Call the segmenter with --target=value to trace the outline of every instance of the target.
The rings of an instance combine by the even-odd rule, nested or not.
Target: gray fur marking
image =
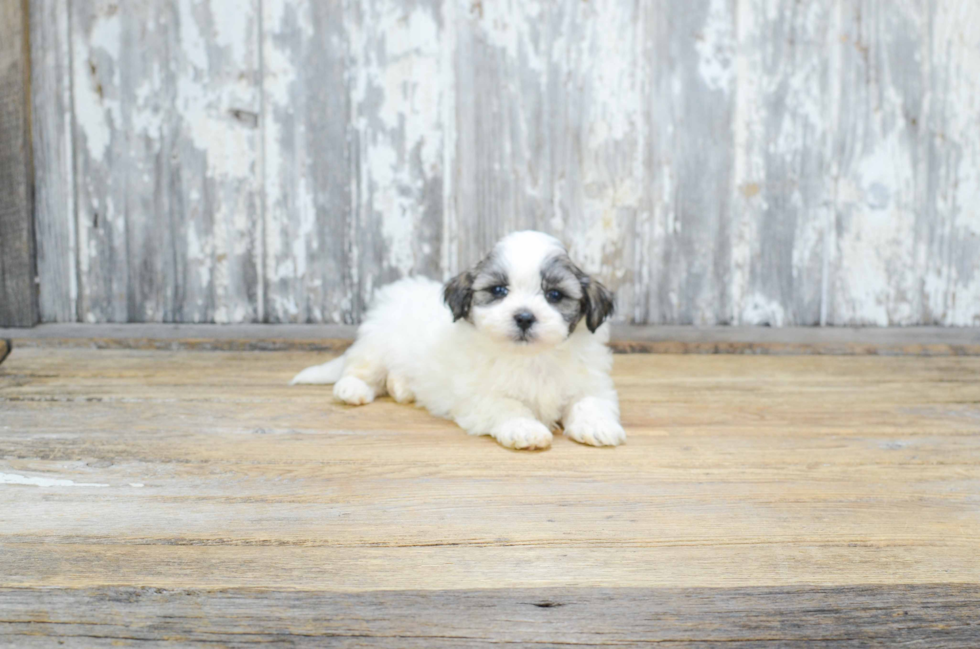
[[[497,285],[508,286],[508,277],[499,256],[492,250],[485,258],[472,268],[459,274],[448,282],[444,291],[444,300],[453,313],[454,321],[462,318],[472,322],[471,313],[472,306],[486,306],[502,298],[493,295],[490,290]]]
[[[557,302],[548,301],[552,308],[559,312],[568,324],[569,334],[571,334],[585,313],[582,287],[580,277],[584,275],[566,254],[559,254],[545,263],[541,271],[541,285],[542,291],[547,298],[549,291],[556,290],[561,292],[563,296],[561,300]]]

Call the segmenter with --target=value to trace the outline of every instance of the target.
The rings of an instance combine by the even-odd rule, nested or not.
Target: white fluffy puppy
[[[502,239],[485,259],[444,285],[422,278],[403,279],[380,289],[352,347],[338,359],[301,371],[292,384],[333,384],[336,399],[357,406],[387,393],[400,403],[415,401],[437,416],[451,419],[472,435],[491,435],[505,447],[519,449],[549,448],[553,431],[561,421],[566,437],[593,446],[621,445],[627,437],[619,421],[618,397],[609,374],[612,364],[606,319],[613,312],[613,296],[606,288],[573,265],[560,241],[541,232],[517,232]]]

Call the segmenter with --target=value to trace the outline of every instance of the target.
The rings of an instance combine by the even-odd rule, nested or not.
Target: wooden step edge
[[[617,353],[684,354],[827,355],[867,356],[871,355],[918,356],[980,356],[980,328],[785,328],[638,326],[616,325],[613,329],[610,347]],[[83,348],[102,349],[222,351],[286,351],[340,353],[352,344],[356,328],[349,325],[185,325],[134,324],[130,325],[42,325],[33,329],[0,329],[0,338],[11,338],[18,348]]]

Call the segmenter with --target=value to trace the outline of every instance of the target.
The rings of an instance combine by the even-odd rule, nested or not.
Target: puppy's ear
[[[614,295],[603,284],[585,274],[580,279],[583,291],[583,302],[586,324],[590,332],[594,333],[604,321],[614,313]]]
[[[464,271],[450,280],[446,285],[444,289],[444,301],[452,312],[454,322],[462,318],[467,318],[470,311],[473,295],[472,285],[474,280],[474,277],[471,271]]]

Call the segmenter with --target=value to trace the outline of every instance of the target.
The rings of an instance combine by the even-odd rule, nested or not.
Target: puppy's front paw
[[[545,449],[550,447],[553,437],[551,431],[543,424],[535,419],[527,418],[515,418],[502,423],[493,433],[493,437],[504,447],[515,449]]]
[[[569,438],[580,443],[595,446],[615,446],[623,444],[626,440],[626,434],[619,422],[612,418],[606,413],[586,407],[581,407],[573,410],[573,414],[566,423],[564,433]]]
[[[347,376],[339,380],[334,386],[333,392],[335,397],[345,403],[352,405],[362,405],[373,401],[375,394],[373,389],[365,382],[357,377]]]

